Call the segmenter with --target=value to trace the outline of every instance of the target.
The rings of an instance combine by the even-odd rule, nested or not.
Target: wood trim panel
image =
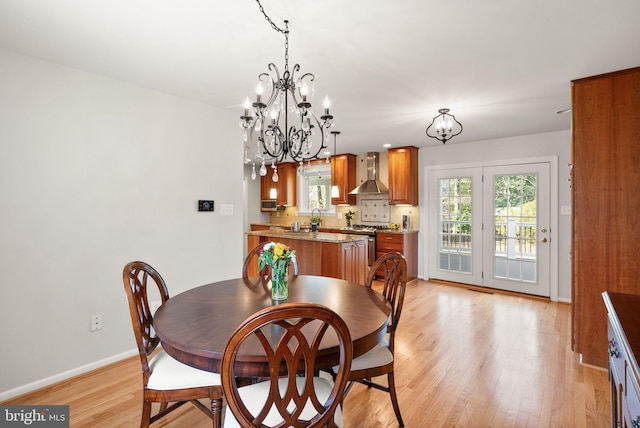
[[[574,351],[582,354],[584,363],[605,367],[608,359],[607,352],[606,310],[601,303],[601,292],[614,291],[640,295],[640,242],[635,238],[640,228],[638,212],[640,205],[640,191],[638,187],[640,180],[640,67],[629,70],[572,81],[572,153],[573,159],[572,182],[573,209],[572,234],[572,334]]]

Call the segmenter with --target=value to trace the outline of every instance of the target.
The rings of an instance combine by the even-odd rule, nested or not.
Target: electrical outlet
[[[90,331],[96,331],[102,329],[102,316],[100,315],[95,315],[91,317],[90,326]]]

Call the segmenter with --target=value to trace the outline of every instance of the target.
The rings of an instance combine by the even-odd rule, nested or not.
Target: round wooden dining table
[[[271,299],[270,283],[260,278],[238,278],[212,283],[188,290],[169,299],[159,307],[154,316],[154,327],[165,351],[175,359],[196,368],[219,373],[223,350],[236,328],[246,319],[259,310],[278,304]],[[304,302],[321,304],[330,308],[343,318],[349,329],[353,341],[354,358],[365,353],[381,341],[385,334],[391,308],[384,296],[368,287],[340,279],[307,275],[300,275],[290,278],[288,302]],[[252,349],[250,344],[244,354],[237,357],[235,370],[238,376],[268,376],[267,359],[261,346],[257,345]],[[319,352],[316,364],[317,369],[328,369],[337,363],[339,352],[337,337],[328,335]]]

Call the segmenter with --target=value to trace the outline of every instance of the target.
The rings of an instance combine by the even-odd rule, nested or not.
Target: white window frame
[[[308,188],[309,184],[309,176],[316,176],[319,174],[323,176],[331,177],[331,165],[324,163],[317,163],[305,167],[305,175],[297,177],[298,181],[298,215],[311,215],[311,210],[308,206],[308,198],[309,192]],[[330,215],[336,215],[336,206],[331,203],[330,188],[328,193],[329,203],[329,210],[321,210],[321,216]]]

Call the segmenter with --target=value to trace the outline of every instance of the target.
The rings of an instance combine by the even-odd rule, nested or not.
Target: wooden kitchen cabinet
[[[418,148],[413,146],[388,149],[389,201],[391,205],[401,204],[414,206],[419,204],[418,181]]]
[[[277,188],[278,196],[277,194],[278,205],[293,206],[297,204],[297,164],[293,163],[281,163],[277,165],[279,180],[277,184]]]
[[[367,271],[368,251],[367,240],[342,244],[341,274],[340,277],[349,281],[361,284],[365,283]]]
[[[297,164],[293,163],[282,163],[277,164],[278,178],[278,182],[273,182],[273,168],[267,164],[267,174],[261,177],[261,200],[267,200],[271,199],[270,194],[271,189],[275,187],[277,194],[277,205],[294,206],[297,202]]]
[[[272,175],[273,169],[269,166],[267,166],[267,174],[264,176],[260,176],[261,188],[261,200],[267,200],[272,199],[270,196],[270,191],[273,187],[277,189],[277,183],[272,181]]]
[[[284,244],[295,250],[299,274],[316,275],[343,279],[364,285],[368,269],[368,242],[366,238],[346,241],[340,238],[341,234],[335,233],[292,233],[280,230],[258,230],[247,233],[247,248],[250,249],[259,244],[274,241]],[[249,276],[257,276],[257,265],[249,267]]]
[[[609,374],[611,398],[611,427],[640,427],[640,370],[635,353],[640,352],[640,296],[611,292],[602,293],[607,313],[607,344],[606,349],[609,360]]]
[[[417,278],[418,262],[417,258],[418,250],[418,234],[416,230],[408,233],[388,232],[376,232],[376,260],[388,252],[398,252],[404,255],[407,263],[407,280],[411,280]],[[383,271],[378,271],[377,275],[382,275]]]
[[[343,279],[364,285],[368,268],[367,264],[368,252],[367,240],[360,240],[362,241],[339,243],[322,242],[322,276],[326,276]]]
[[[356,187],[356,156],[352,154],[343,154],[331,158],[333,184],[338,185],[339,197],[335,198],[332,198],[332,205],[356,205],[356,195],[351,195],[348,193]]]
[[[608,362],[606,313],[601,300],[601,293],[606,290],[636,295],[640,293],[640,242],[636,238],[640,197],[638,186],[640,179],[640,67],[572,81],[572,166],[571,175],[572,207],[572,349],[582,355],[582,362],[606,368]]]

